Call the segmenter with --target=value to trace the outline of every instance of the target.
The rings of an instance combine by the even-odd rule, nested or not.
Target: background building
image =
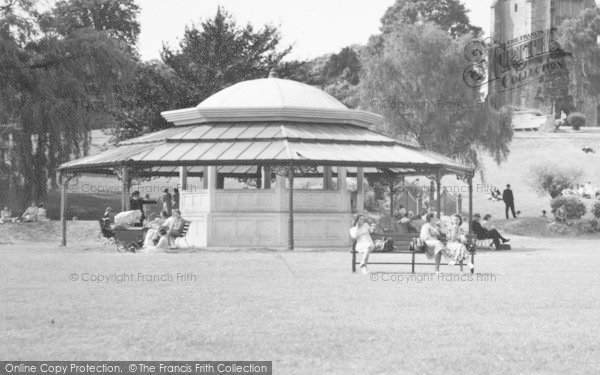
[[[568,67],[569,59],[551,59],[547,53],[552,43],[551,29],[556,28],[566,19],[575,17],[585,9],[597,6],[593,0],[495,0],[491,6],[491,38],[502,46],[502,51],[498,50],[498,44],[490,49],[489,64],[489,79],[498,78],[490,83],[488,93],[497,100],[498,105],[512,104],[523,109],[538,109],[544,114],[554,114],[560,117],[560,107],[570,101],[577,109],[587,115],[588,125],[597,125],[597,107],[596,100],[585,100],[583,96],[569,91],[569,79]],[[511,54],[519,57],[528,64],[522,71],[513,65],[504,67],[509,69],[498,74],[498,66],[510,59]],[[565,63],[566,69],[561,65]]]

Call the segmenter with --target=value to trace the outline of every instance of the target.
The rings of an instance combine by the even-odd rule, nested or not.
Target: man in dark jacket
[[[506,219],[509,219],[509,207],[511,211],[514,219],[516,217],[514,205],[514,199],[513,192],[512,192],[510,184],[508,184],[506,188],[503,192],[503,193],[502,197],[505,204],[505,211]]]
[[[483,227],[479,221],[481,218],[480,214],[473,214],[473,220],[471,224],[471,228],[473,232],[477,237],[477,239],[492,239],[496,250],[498,250],[500,244],[500,240],[505,243],[511,240],[503,237],[496,229],[489,230]]]

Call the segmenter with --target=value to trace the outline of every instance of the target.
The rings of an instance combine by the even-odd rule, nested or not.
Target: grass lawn
[[[14,244],[0,245],[0,359],[73,360],[272,360],[275,374],[496,373],[600,373],[600,328],[597,321],[600,308],[600,253],[597,240],[538,239],[512,236],[512,252],[481,252],[476,259],[477,271],[495,274],[495,281],[461,281],[385,282],[385,274],[376,274],[378,281],[371,281],[369,276],[350,273],[349,254],[345,251],[188,251],[176,254],[117,254],[113,247],[99,247],[92,235],[82,233],[86,223],[82,222],[70,226],[71,242],[67,248],[58,248],[55,233],[45,239],[14,236]],[[97,283],[80,281],[84,273],[99,275],[133,274],[134,281]],[[191,281],[137,281],[137,275],[192,274]],[[371,270],[383,272],[409,269],[380,266]],[[419,271],[431,271],[433,267],[421,266]],[[70,280],[74,272],[80,280]],[[460,277],[457,267],[450,270]]]

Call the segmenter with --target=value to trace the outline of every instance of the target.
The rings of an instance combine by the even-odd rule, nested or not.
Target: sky
[[[256,27],[268,24],[278,26],[281,32],[283,45],[293,45],[292,53],[286,59],[311,59],[329,53],[339,52],[343,47],[354,44],[366,44],[370,36],[379,32],[380,20],[387,8],[393,4],[395,0],[222,0],[138,0],[141,9],[140,15],[141,31],[139,42],[140,52],[144,60],[158,59],[163,42],[173,47],[177,46],[186,26],[214,16],[219,5],[231,13],[239,24],[251,23]],[[472,24],[483,28],[486,34],[489,34],[491,0],[462,0],[470,11],[469,16]]]

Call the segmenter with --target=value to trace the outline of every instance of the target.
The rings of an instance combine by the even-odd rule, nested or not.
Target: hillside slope
[[[540,197],[528,183],[531,167],[544,162],[554,162],[560,165],[577,166],[581,167],[585,174],[581,182],[591,181],[594,187],[600,187],[600,132],[589,129],[587,131],[578,133],[569,132],[549,133],[516,133],[511,146],[511,150],[507,161],[499,166],[489,157],[484,157],[485,175],[485,182],[476,176],[475,183],[484,185],[488,184],[497,186],[502,192],[506,184],[510,183],[514,192],[516,209],[522,211],[522,215],[531,217],[540,216],[543,209],[548,210],[550,199],[549,195]],[[504,216],[504,206],[502,202],[494,202],[486,200],[486,191],[476,191],[474,198],[474,210],[482,214],[491,213],[496,219]],[[582,152],[582,147],[593,147],[597,153],[587,153]],[[589,209],[592,200],[584,200]]]

